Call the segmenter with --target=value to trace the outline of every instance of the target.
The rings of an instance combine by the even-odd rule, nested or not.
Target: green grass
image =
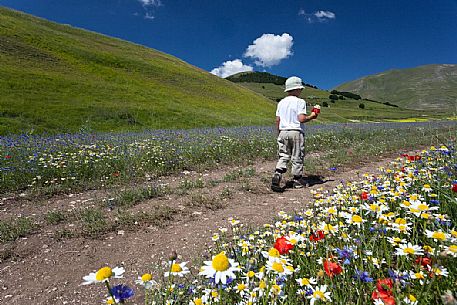
[[[326,102],[329,107],[322,107],[321,114],[313,124],[322,123],[364,121],[399,121],[408,120],[411,118],[417,118],[423,120],[445,119],[450,115],[445,111],[437,111],[427,112],[399,107],[394,107],[386,105],[381,102],[376,102],[363,99],[359,100],[348,99],[332,101],[329,98],[330,92],[323,90],[305,87],[300,97],[306,100],[309,106],[317,104],[322,105]],[[238,83],[238,84],[265,96],[273,101],[277,101],[283,98],[285,94],[283,90],[283,86],[270,83]],[[359,108],[359,103],[363,103],[366,108],[362,109]]]
[[[188,64],[177,58],[152,49],[117,39],[55,23],[0,7],[0,76],[0,134],[15,133],[116,131],[177,128],[189,128],[209,126],[258,125],[269,124],[275,105],[263,97],[241,87]]]
[[[33,232],[36,226],[31,219],[27,218],[16,218],[18,219],[4,220],[0,221],[0,243],[4,243],[8,242],[13,241],[21,237],[23,237]]]

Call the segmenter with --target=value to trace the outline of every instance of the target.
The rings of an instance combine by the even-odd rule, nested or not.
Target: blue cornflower
[[[334,171],[338,170],[337,169],[336,167],[332,167],[330,168],[329,169],[329,170]]]
[[[350,264],[350,259],[354,257],[353,249],[349,247],[345,246],[344,247],[343,249],[336,248],[337,253],[340,259],[344,259],[343,264],[348,265],[346,264]]]
[[[314,289],[308,288],[305,293],[306,297],[307,296],[313,295],[314,291],[312,290]]]
[[[134,293],[133,289],[125,285],[121,284],[113,287],[112,287],[110,291],[114,298],[122,302],[127,299],[133,296],[135,294]]]
[[[297,215],[294,216],[294,221],[300,221],[304,219],[303,216]]]
[[[430,202],[430,204],[435,205],[439,205],[440,203],[440,201],[436,199],[431,199]]]
[[[280,277],[279,276],[276,280],[276,284],[279,285],[281,285],[288,279],[284,276]]]
[[[405,272],[404,273],[400,272],[397,272],[393,270],[390,269],[388,270],[389,276],[395,282],[397,281],[401,283],[402,287],[406,287],[405,286],[410,283],[406,281],[410,279],[410,278],[409,274]]]
[[[363,282],[373,282],[373,278],[370,277],[368,272],[366,271],[360,271],[357,269],[356,268],[356,273],[353,277]]]

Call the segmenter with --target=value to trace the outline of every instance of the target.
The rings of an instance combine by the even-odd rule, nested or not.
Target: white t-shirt
[[[303,130],[303,125],[298,120],[298,114],[306,114],[306,102],[302,99],[295,96],[287,96],[280,101],[277,106],[276,114],[280,119],[279,130]]]

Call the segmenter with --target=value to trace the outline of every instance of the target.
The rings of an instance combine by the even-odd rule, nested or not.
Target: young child
[[[318,111],[313,111],[308,117],[306,114],[306,102],[299,97],[304,87],[300,78],[294,76],[287,79],[285,83],[285,91],[288,95],[279,102],[277,106],[276,117],[276,126],[279,134],[277,139],[279,155],[279,159],[276,165],[276,169],[273,177],[271,186],[272,190],[279,192],[284,190],[280,186],[282,174],[287,171],[287,165],[290,160],[292,162],[293,188],[301,188],[306,185],[306,181],[302,177],[303,173],[304,145],[304,123],[316,119]]]

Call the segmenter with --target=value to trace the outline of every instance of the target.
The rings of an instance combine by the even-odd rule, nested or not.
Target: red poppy
[[[396,304],[395,299],[391,294],[392,293],[388,293],[380,292],[375,290],[372,294],[372,299],[374,300],[381,299],[385,305],[394,305]]]
[[[369,194],[366,192],[362,192],[360,196],[361,199],[364,200],[368,200]]]
[[[405,173],[403,172],[405,172],[405,167],[401,167],[401,172]]]
[[[453,187],[451,188],[453,192],[457,192],[457,183],[455,183],[451,186]]]
[[[111,176],[115,177],[119,177],[120,176],[120,172],[118,171],[115,172],[111,174],[113,175]]]
[[[409,155],[405,153],[403,153],[402,152],[401,157],[408,157]]]
[[[392,292],[393,282],[391,278],[385,278],[383,279],[378,279],[376,285],[377,290],[375,290],[372,294],[372,299],[374,300],[381,299],[385,305],[394,305],[396,304],[395,299],[392,294]]]
[[[393,286],[393,282],[391,278],[386,278],[382,279],[378,279],[376,285],[378,291],[384,293],[391,293],[391,290]]]
[[[311,233],[310,238],[309,236],[310,241],[317,241],[321,240],[325,238],[324,232],[320,230],[318,231],[317,231],[313,233]]]
[[[428,257],[418,257],[415,261],[416,264],[419,264],[424,267],[428,267],[431,266],[432,263],[432,259]]]
[[[408,160],[412,161],[416,161],[421,159],[421,156],[417,155],[413,155],[415,156],[410,156],[406,157],[408,158]]]
[[[281,255],[286,254],[288,254],[290,250],[292,250],[294,247],[293,243],[292,245],[284,236],[279,238],[275,241],[275,242],[273,247],[277,250],[278,250]]]
[[[332,262],[328,260],[325,260],[323,264],[325,273],[331,278],[335,275],[336,275],[340,274],[343,270],[341,266],[336,263]]]
[[[10,159],[13,157],[11,155],[7,155],[6,154],[5,159]]]

